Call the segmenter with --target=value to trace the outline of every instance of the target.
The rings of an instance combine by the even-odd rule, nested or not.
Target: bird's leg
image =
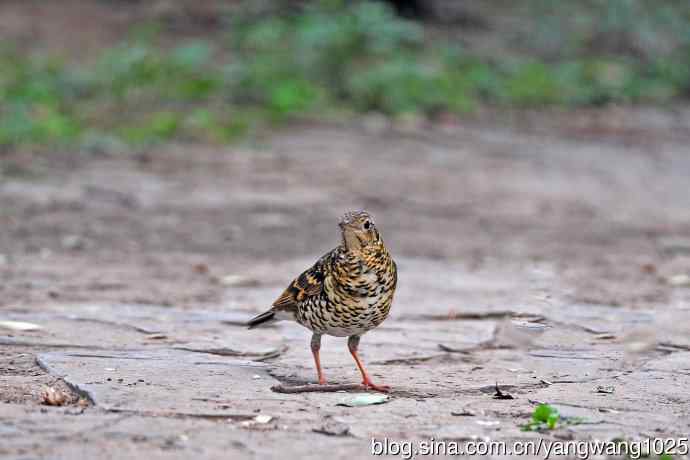
[[[362,384],[372,389],[377,391],[386,392],[390,390],[389,386],[382,385],[380,386],[373,383],[369,377],[361,361],[358,356],[357,351],[360,339],[360,336],[354,335],[348,338],[348,346],[349,350],[355,361],[362,375],[363,380]]]
[[[311,341],[311,349],[313,354],[316,367],[317,371],[319,384],[325,384],[326,382],[325,378],[323,374],[320,362],[320,354],[321,338],[321,334],[313,333]]]

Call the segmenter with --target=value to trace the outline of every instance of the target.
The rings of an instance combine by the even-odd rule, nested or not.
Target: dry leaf
[[[43,390],[42,396],[42,403],[46,405],[57,406],[61,406],[65,404],[69,399],[67,395],[62,391],[54,387],[48,387]]]

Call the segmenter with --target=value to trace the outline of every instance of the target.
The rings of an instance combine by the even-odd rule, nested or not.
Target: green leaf
[[[557,412],[553,412],[548,416],[547,420],[547,424],[549,429],[554,429],[560,418],[560,414],[556,411]]]
[[[533,420],[537,422],[542,422],[546,423],[551,415],[555,410],[551,405],[545,404],[539,404],[535,409],[532,416]]]

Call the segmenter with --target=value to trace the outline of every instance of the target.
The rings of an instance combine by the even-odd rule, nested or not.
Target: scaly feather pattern
[[[370,382],[356,354],[360,336],[381,324],[389,314],[397,282],[397,267],[390,255],[371,216],[364,210],[345,214],[340,222],[342,238],[341,244],[321,257],[316,263],[293,280],[268,311],[249,321],[250,328],[279,319],[293,320],[313,331],[312,346],[320,382],[324,382],[319,359],[320,338],[323,334],[342,337],[349,336],[348,346],[361,371],[366,385],[376,389],[382,389]]]

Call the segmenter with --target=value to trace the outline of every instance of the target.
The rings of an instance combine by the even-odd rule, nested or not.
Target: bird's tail
[[[273,310],[269,310],[265,312],[256,316],[248,321],[247,325],[250,330],[258,326],[272,322],[276,320],[275,316],[275,312]]]

